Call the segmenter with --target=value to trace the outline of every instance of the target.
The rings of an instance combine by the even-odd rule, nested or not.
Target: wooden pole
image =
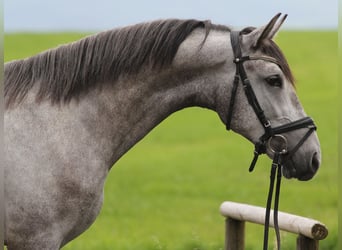
[[[231,218],[227,218],[226,220],[225,239],[225,250],[244,250],[245,248],[244,244],[245,232],[245,222],[243,221],[236,220]]]
[[[318,250],[319,248],[319,241],[317,240],[312,239],[307,237],[303,235],[298,235],[297,240],[297,250]]]
[[[325,238],[328,234],[328,230],[325,225],[318,221],[303,217],[286,213],[280,212],[278,214],[279,229],[281,230],[305,236],[309,238],[317,240],[321,240]],[[220,210],[222,215],[229,218],[241,221],[245,221],[263,225],[265,218],[265,208],[244,204],[232,202],[225,202],[221,204]],[[274,227],[273,220],[273,213],[271,210],[270,226]]]

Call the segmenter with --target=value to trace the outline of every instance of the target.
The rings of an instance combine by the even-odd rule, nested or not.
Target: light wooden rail
[[[225,250],[244,250],[245,248],[244,238],[245,232],[245,222],[247,222],[264,225],[265,215],[265,208],[251,205],[227,201],[222,203],[220,210],[221,214],[226,218]],[[298,235],[297,240],[297,250],[319,250],[319,240],[322,240],[327,237],[328,233],[326,226],[319,221],[300,216],[278,211],[278,222],[280,230],[290,232]],[[271,211],[270,224],[273,228],[273,211]]]

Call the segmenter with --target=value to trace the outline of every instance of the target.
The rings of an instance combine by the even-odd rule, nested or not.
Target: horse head
[[[234,57],[231,61],[229,67],[236,68],[235,80],[231,79],[231,92],[229,109],[225,109],[226,114],[219,112],[222,120],[227,124],[227,128],[235,131],[254,143],[256,147],[256,154],[265,153],[270,157],[274,158],[275,153],[283,154],[283,175],[288,178],[296,178],[300,180],[308,180],[312,178],[318,169],[321,161],[320,144],[315,130],[316,128],[311,118],[308,118],[296,94],[294,79],[286,59],[273,39],[286,17],[285,15],[279,22],[280,13],[265,26],[258,28],[247,28],[239,32],[232,32],[231,41]]]

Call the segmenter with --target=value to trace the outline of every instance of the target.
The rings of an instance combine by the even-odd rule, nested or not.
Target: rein
[[[263,250],[268,250],[268,238],[270,218],[270,214],[273,194],[275,180],[277,178],[276,185],[273,215],[274,227],[277,240],[277,249],[280,250],[280,233],[278,223],[278,210],[280,191],[282,172],[282,167],[296,152],[316,129],[316,127],[313,121],[310,117],[305,117],[295,121],[282,125],[273,128],[270,121],[266,116],[258,101],[248,78],[243,64],[245,61],[256,60],[262,60],[274,63],[281,67],[279,63],[274,58],[267,56],[259,56],[255,57],[249,56],[242,56],[240,44],[240,31],[231,31],[231,43],[234,55],[234,62],[236,66],[236,71],[234,79],[228,111],[226,126],[227,131],[231,129],[231,123],[237,90],[240,80],[249,104],[251,105],[257,117],[264,129],[264,133],[255,144],[254,157],[248,170],[252,173],[260,154],[265,154],[268,148],[273,154],[273,158],[270,176],[270,183],[265,214],[264,233],[264,239]],[[299,129],[308,128],[307,132],[291,150],[288,149],[286,137],[281,134]]]

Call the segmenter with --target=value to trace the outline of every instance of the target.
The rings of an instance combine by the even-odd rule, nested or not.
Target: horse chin
[[[295,168],[289,167],[285,165],[284,167],[283,165],[282,172],[283,176],[288,179],[295,178],[296,174],[296,170],[294,169]]]
[[[298,177],[297,179],[300,181],[306,181],[311,180],[314,176],[314,174],[310,173],[309,174],[303,175]]]
[[[299,180],[300,181],[307,181],[313,178],[315,174],[315,171],[309,171],[301,172],[297,171],[295,167],[291,164],[285,164],[282,169],[282,173],[284,177],[288,179],[295,178]]]

